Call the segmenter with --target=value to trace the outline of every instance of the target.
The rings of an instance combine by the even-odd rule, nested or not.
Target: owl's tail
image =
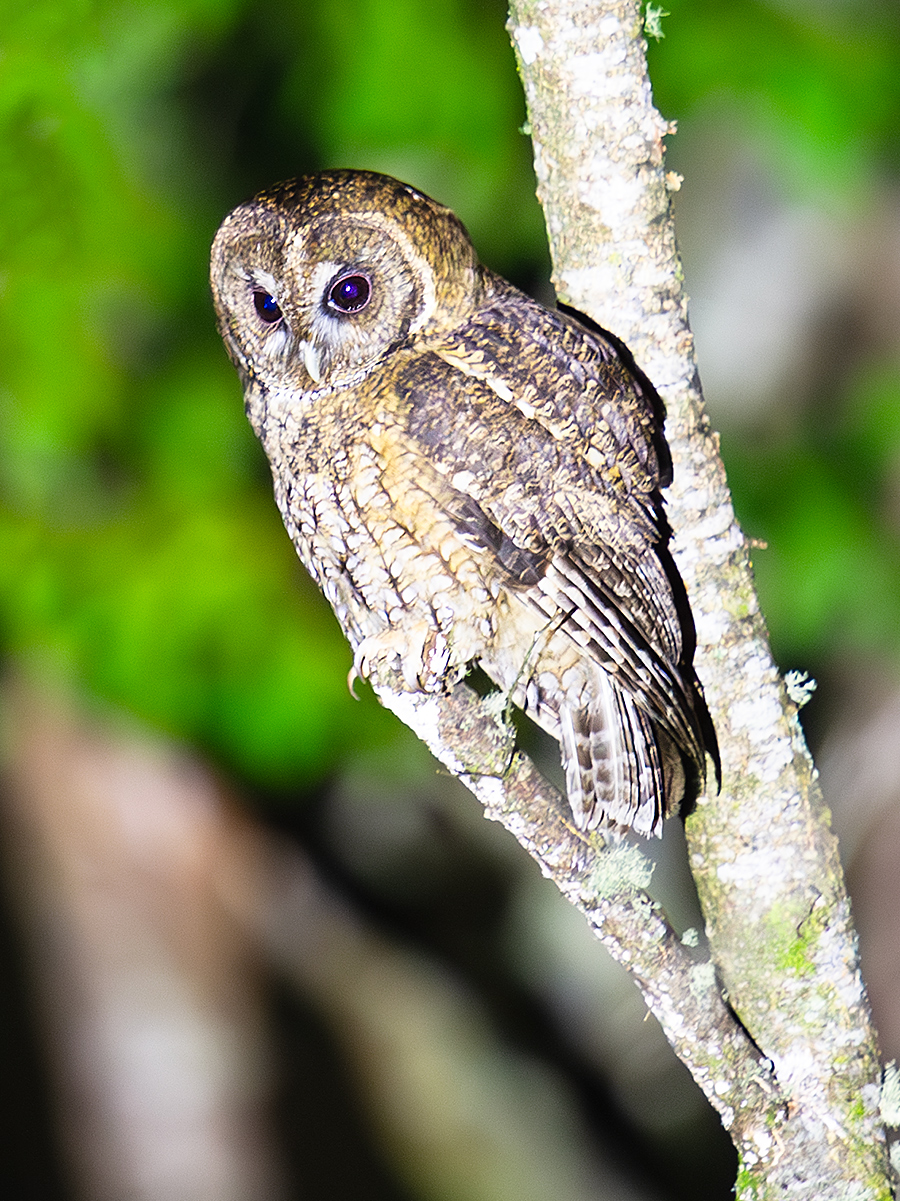
[[[684,792],[685,779],[681,756],[671,739],[608,674],[598,669],[591,703],[586,708],[561,704],[558,715],[561,756],[565,773],[568,797],[577,827],[589,830],[599,825],[632,829],[643,835],[661,834],[664,818],[677,810]]]

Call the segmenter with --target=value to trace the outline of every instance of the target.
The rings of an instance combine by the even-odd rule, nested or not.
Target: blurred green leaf
[[[891,0],[835,0],[827,5],[795,0],[749,0],[727,7],[716,0],[672,0],[664,41],[647,48],[656,101],[667,117],[687,118],[715,108],[730,112],[736,123],[753,129],[787,185],[800,197],[852,199],[888,166],[895,171],[899,164],[896,119],[900,103],[900,11]]]

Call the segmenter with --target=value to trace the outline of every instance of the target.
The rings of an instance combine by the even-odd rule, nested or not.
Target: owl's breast
[[[411,655],[429,632],[446,642],[445,676],[458,676],[493,643],[500,618],[502,590],[488,549],[471,538],[441,501],[442,480],[409,443],[401,426],[387,413],[373,412],[365,421],[347,405],[341,411],[285,421],[275,444],[269,441],[277,501],[288,530],[308,571],[323,589],[354,649],[389,630],[401,636],[407,631]]]

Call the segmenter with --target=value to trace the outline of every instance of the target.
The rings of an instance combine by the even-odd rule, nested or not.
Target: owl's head
[[[466,231],[451,211],[393,178],[361,171],[330,171],[280,184],[233,210],[218,229],[212,248],[211,283],[220,329],[230,356],[246,381],[307,391],[316,387],[355,382],[404,341],[428,330],[452,327],[466,318],[481,293],[482,272]]]

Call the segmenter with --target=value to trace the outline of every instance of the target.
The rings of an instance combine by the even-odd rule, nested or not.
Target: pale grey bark
[[[519,0],[511,5],[510,29],[526,93],[540,199],[545,209],[558,294],[624,340],[665,400],[676,479],[667,496],[674,552],[689,593],[698,631],[696,664],[717,729],[723,766],[723,790],[703,797],[686,825],[691,862],[704,908],[715,968],[681,944],[643,891],[648,877],[640,851],[585,840],[568,822],[564,803],[521,756],[512,756],[501,718],[462,686],[448,697],[411,695],[384,678],[375,682],[380,697],[485,804],[487,815],[505,824],[581,911],[613,955],[630,969],[674,1047],[721,1115],[741,1154],[738,1197],[879,1198],[890,1196],[886,1146],[878,1112],[880,1072],[836,846],[797,717],[770,654],[753,587],[749,549],[735,520],[717,444],[703,411],[669,200],[679,181],[665,174],[663,139],[670,130],[653,106],[638,3],[597,0]]]
[[[667,497],[677,562],[687,585],[697,626],[697,663],[720,739],[723,765],[722,795],[705,798],[687,825],[689,847],[715,959],[731,1003],[760,1048],[772,1060],[784,1117],[771,1128],[769,1150],[757,1159],[767,1139],[758,1127],[751,1147],[742,1144],[750,1125],[737,1121],[746,1192],[752,1187],[772,1195],[847,1197],[856,1188],[887,1193],[887,1167],[877,1113],[879,1070],[836,847],[797,717],[770,655],[753,588],[748,548],[735,522],[718,450],[703,413],[670,208],[662,142],[668,128],[652,105],[638,3],[560,2],[513,4],[511,28],[526,89],[541,199],[545,207],[559,294],[625,340],[666,401],[676,480]]]

